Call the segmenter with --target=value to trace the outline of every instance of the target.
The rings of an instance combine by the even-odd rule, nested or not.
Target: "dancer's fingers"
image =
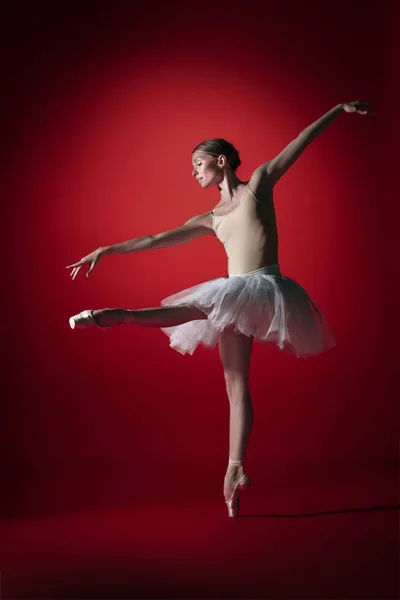
[[[71,268],[79,266],[83,264],[83,261],[81,260],[77,262],[67,266],[66,268]]]
[[[91,264],[91,265],[87,273],[86,272],[86,277],[90,277],[89,276],[92,271],[94,267],[95,262],[94,260]]]
[[[96,260],[93,260],[89,269],[86,275],[87,278],[91,273],[95,267],[97,263],[97,260],[99,259],[94,259]]]

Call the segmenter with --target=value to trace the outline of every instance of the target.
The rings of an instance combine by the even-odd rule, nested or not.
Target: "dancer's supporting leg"
[[[253,343],[253,337],[248,337],[241,334],[235,334],[232,329],[225,329],[221,334],[219,344],[219,352],[223,368],[230,408],[229,449],[229,460],[224,483],[224,494],[226,501],[230,496],[233,484],[243,473],[243,464],[253,424],[253,409],[248,384],[250,361]]]

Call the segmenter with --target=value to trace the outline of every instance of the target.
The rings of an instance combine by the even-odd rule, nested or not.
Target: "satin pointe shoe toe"
[[[228,516],[233,518],[238,516],[240,507],[240,501],[239,496],[240,492],[246,488],[250,485],[250,479],[247,474],[243,474],[239,479],[234,486],[232,493],[229,499],[225,501],[228,511]]]
[[[85,310],[78,314],[73,316],[69,320],[69,324],[72,329],[78,328],[97,327],[104,329],[108,326],[103,326],[98,323],[95,319],[93,315],[93,310]]]

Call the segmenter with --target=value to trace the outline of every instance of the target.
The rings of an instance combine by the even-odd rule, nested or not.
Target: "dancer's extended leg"
[[[179,325],[194,320],[203,319],[207,319],[207,315],[192,305],[184,305],[138,309],[134,310],[115,308],[109,308],[98,310],[93,310],[93,316],[96,322],[101,326],[106,327],[124,324],[130,324],[154,327],[165,327]]]

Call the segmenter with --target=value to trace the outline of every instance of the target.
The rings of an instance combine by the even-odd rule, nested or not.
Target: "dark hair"
[[[234,172],[240,166],[241,162],[237,149],[229,142],[224,139],[218,138],[211,138],[213,139],[206,140],[202,142],[193,149],[192,154],[197,151],[202,151],[210,155],[217,157],[222,154],[226,156],[228,163]]]

